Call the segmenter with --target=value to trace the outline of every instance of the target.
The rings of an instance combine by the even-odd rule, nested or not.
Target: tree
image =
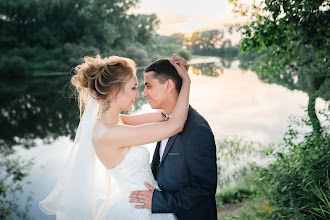
[[[105,55],[114,54],[114,52],[123,51],[129,46],[138,44],[145,45],[149,44],[159,22],[158,17],[154,14],[149,15],[135,14],[130,13],[129,10],[137,6],[140,0],[128,0],[124,1],[116,0],[22,0],[10,1],[0,0],[0,52],[7,55],[0,58],[0,71],[7,75],[14,76],[21,76],[23,72],[6,66],[7,61],[6,57],[14,58],[24,65],[24,72],[33,71],[42,71],[51,69],[53,71],[56,66],[65,66],[65,68],[60,67],[54,71],[68,70],[79,62],[70,62],[73,61],[81,61],[81,57],[88,55],[94,56],[95,52]],[[80,52],[72,51],[68,51],[68,48],[77,48]]]
[[[166,45],[167,44],[176,44],[182,47],[184,44],[185,38],[185,34],[183,33],[177,33],[170,35],[171,36],[155,34],[153,38],[153,43],[158,44]]]
[[[136,36],[136,41],[140,43],[145,45],[149,43],[153,36],[156,28],[158,27],[159,23],[159,21],[156,15],[157,14],[149,14],[151,15],[144,14],[140,14],[135,16],[135,20],[136,24],[135,25],[135,29],[137,33]]]
[[[193,53],[196,51],[204,48],[204,49],[208,48],[209,49],[218,48],[223,39],[224,32],[223,31],[215,30],[208,30],[210,31],[196,32],[192,33],[192,34],[185,46],[193,51]]]
[[[330,51],[330,33],[329,29],[330,9],[330,0],[317,0],[313,1],[301,0],[262,0],[260,4],[253,3],[251,7],[247,7],[238,0],[228,0],[235,6],[234,11],[240,13],[241,15],[249,17],[249,21],[240,28],[243,34],[243,38],[240,44],[244,51],[251,53],[256,57],[256,61],[252,67],[258,74],[273,81],[280,82],[290,88],[296,89],[300,89],[308,93],[309,97],[308,108],[308,114],[314,131],[321,132],[321,126],[315,111],[316,98],[321,96],[330,98],[328,95],[321,94],[321,90],[329,93],[329,90],[321,87],[328,84],[330,63],[329,59]]]

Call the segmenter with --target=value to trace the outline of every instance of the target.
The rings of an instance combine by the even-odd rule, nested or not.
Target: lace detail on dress
[[[137,204],[129,203],[129,196],[132,191],[139,190],[147,190],[144,184],[145,181],[156,189],[159,189],[156,181],[153,177],[149,162],[150,154],[147,148],[140,146],[132,146],[121,163],[112,169],[108,169],[112,179],[114,180],[113,191],[109,199],[108,204],[101,215],[100,220],[110,219],[113,220],[124,220],[135,219],[148,220],[146,219],[158,220],[167,219],[171,220],[177,218],[172,214],[151,214],[151,210],[145,209],[137,209],[133,207]]]

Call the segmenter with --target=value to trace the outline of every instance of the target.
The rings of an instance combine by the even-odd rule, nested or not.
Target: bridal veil
[[[97,206],[97,201],[101,196],[105,195],[106,189],[106,170],[96,156],[92,142],[92,136],[99,109],[99,105],[96,99],[90,97],[87,105],[80,121],[71,151],[65,165],[64,170],[51,193],[42,201],[39,204],[40,209],[45,213],[49,215],[56,214],[56,219],[67,220],[71,219],[90,220],[95,218],[98,210]]]

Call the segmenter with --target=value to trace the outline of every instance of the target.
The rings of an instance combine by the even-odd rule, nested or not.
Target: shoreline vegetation
[[[279,0],[269,1],[265,0],[249,4],[242,0],[228,0],[233,6],[233,12],[247,20],[245,24],[238,25],[242,35],[240,45],[243,54],[254,56],[254,60],[248,63],[247,68],[256,72],[260,80],[281,85],[289,89],[304,91],[309,97],[306,114],[303,118],[294,117],[282,141],[276,147],[266,150],[263,155],[271,161],[266,166],[250,163],[240,172],[242,177],[237,184],[222,191],[217,198],[220,205],[228,201],[240,202],[247,198],[253,198],[246,200],[248,204],[241,212],[225,215],[220,219],[242,219],[247,220],[264,219],[330,219],[330,133],[330,113],[329,109],[330,89],[329,61],[330,51],[330,35],[328,21],[330,14],[330,1]],[[322,110],[317,111],[315,107],[317,97],[325,100],[326,104]]]
[[[189,61],[188,60],[188,64],[192,65],[208,63],[218,62],[220,57],[205,56],[199,55],[192,55]],[[30,75],[33,77],[38,77],[57,76],[66,76],[71,73],[69,72],[62,71],[58,72],[53,72],[37,71],[39,72],[34,72]],[[142,70],[146,67],[144,66],[138,66],[137,65],[136,70]]]
[[[0,58],[0,72],[4,79],[25,79],[31,76],[36,77],[50,75],[65,75],[69,73],[73,67],[82,61],[84,56],[94,56],[98,54],[104,55],[98,51],[88,52],[85,54],[80,54],[74,58],[74,56],[69,59],[54,59],[48,56],[40,60],[33,60],[31,57],[24,54],[24,53],[31,48],[22,48],[20,49],[16,48],[13,50],[2,51],[8,55]],[[130,46],[128,50],[137,50],[131,53],[126,51],[115,52],[117,51],[105,55],[116,55],[130,58],[136,62],[138,70],[144,69],[145,66],[152,61],[160,58],[169,57],[174,53],[184,58],[189,62],[192,58],[199,61],[193,64],[204,63],[210,56],[219,57],[226,60],[232,61],[236,59],[240,59],[239,53],[240,49],[236,46],[217,48],[223,52],[230,51],[236,51],[232,54],[219,54],[222,56],[217,56],[212,54],[198,55],[198,52],[193,52],[191,49],[184,49],[182,45],[172,43],[167,45],[156,45],[158,53],[157,57],[149,54],[154,54],[156,51],[148,51],[143,48],[132,48],[136,46]],[[39,53],[38,49],[34,49],[34,53]],[[151,43],[151,47],[155,46],[155,44]],[[162,47],[160,52],[158,47]],[[171,36],[167,37],[171,39]],[[197,53],[197,55],[193,54]]]
[[[323,117],[322,125],[325,131],[321,136],[316,132],[312,130],[312,126],[308,119],[307,111],[303,118],[293,117],[286,133],[280,143],[266,145],[242,140],[224,140],[218,143],[218,163],[222,161],[219,167],[219,185],[224,187],[216,196],[219,217],[226,220],[239,219],[245,220],[266,219],[329,219],[330,215],[330,156],[329,152],[330,140],[330,125],[329,123],[330,115],[327,107],[319,111],[319,115]],[[256,156],[253,162],[246,162],[244,159],[252,156],[259,155],[259,160]],[[228,173],[223,174],[222,170],[232,166],[235,169]],[[301,127],[308,128],[309,131],[302,132]],[[259,163],[262,158],[267,159],[264,163]],[[226,162],[234,163],[229,167]],[[229,174],[231,179],[227,178]],[[239,161],[238,166],[236,161]],[[232,152],[228,153],[230,149]]]

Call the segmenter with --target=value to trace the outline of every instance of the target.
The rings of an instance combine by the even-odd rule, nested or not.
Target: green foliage
[[[225,40],[223,37],[225,31],[213,30],[208,30],[210,31],[196,32],[192,33],[192,35],[186,35],[182,33],[177,33],[170,36],[166,36],[156,35],[153,38],[153,42],[157,45],[167,46],[172,45],[178,45],[176,46],[180,51],[182,50],[187,52],[180,52],[186,57],[191,58],[189,54],[188,57],[186,53],[191,53],[195,55],[209,56],[228,57],[234,57],[238,56],[239,50],[237,47],[232,45],[229,39]],[[176,52],[178,55],[178,49],[174,51],[172,50],[168,55],[172,55],[171,53]]]
[[[27,176],[29,171],[33,165],[33,161],[25,162],[20,162],[20,158],[10,159],[5,158],[1,155],[0,164],[0,219],[6,220],[21,219],[26,218],[30,207],[31,207],[32,196],[30,194],[27,198],[26,204],[23,211],[18,207],[18,202],[23,192],[22,182]]]
[[[26,60],[22,57],[17,56],[13,56],[13,57],[8,58],[6,57],[2,57],[4,58],[0,59],[0,73],[2,77],[7,78],[13,79],[14,78],[18,78],[22,79],[25,78],[27,69],[27,64]]]
[[[290,128],[284,139],[283,149],[270,153],[276,161],[272,163],[266,168],[255,168],[261,177],[258,183],[260,187],[264,192],[271,205],[277,209],[268,216],[274,219],[330,219],[329,210],[329,186],[330,156],[329,152],[330,140],[329,130],[327,130],[321,135],[314,132],[306,135],[302,138],[297,130],[293,125],[297,125],[301,124],[306,126],[306,122],[310,123],[307,119],[301,122],[295,122]],[[329,121],[329,116],[325,114],[327,124]]]
[[[194,52],[204,48],[209,48],[209,49],[218,47],[216,46],[223,41],[224,32],[223,31],[215,30],[208,30],[210,31],[196,32],[192,33],[191,37],[187,40],[189,41],[185,43],[187,48],[192,50]]]
[[[191,59],[192,55],[192,54],[189,50],[183,49],[182,49],[177,52],[178,56],[182,57],[187,61],[189,61]]]
[[[153,44],[146,47],[146,48],[152,61],[155,60],[160,59],[158,58],[170,57],[177,51],[181,50],[181,46],[177,44],[169,44],[165,45],[161,44]]]
[[[134,41],[136,34],[133,28],[136,20],[134,15],[128,14],[128,10],[137,5],[138,0],[121,1],[115,0],[97,0],[93,1],[85,0],[61,0],[57,1],[49,0],[40,1],[34,0],[32,1],[22,0],[11,2],[0,0],[0,13],[4,19],[0,19],[0,27],[7,34],[0,36],[0,45],[11,48],[18,44],[25,43],[29,45],[40,45],[48,49],[52,49],[60,46],[67,42],[79,44],[83,43],[92,45],[101,49],[116,46],[118,40],[125,43]]]
[[[148,56],[138,48],[136,52],[132,52],[132,48],[126,48],[132,45],[148,45],[152,40],[155,30],[160,22],[155,14],[146,15],[144,14],[133,14],[128,11],[137,5],[140,0],[129,0],[125,1],[113,0],[96,0],[92,1],[86,0],[46,0],[42,1],[36,0],[26,0],[10,1],[0,0],[0,28],[1,32],[0,41],[0,53],[7,55],[0,58],[0,70],[2,74],[13,77],[20,76],[24,71],[32,74],[36,71],[68,71],[74,66],[81,62],[84,56],[94,56],[99,53],[103,56],[118,55],[113,52],[122,51],[126,51],[131,54],[133,53],[142,55],[142,57],[134,56],[139,58],[138,63],[145,65],[147,60],[149,60]],[[124,56],[127,54],[120,53]]]
[[[243,38],[240,44],[244,51],[251,53],[256,57],[256,61],[252,67],[262,79],[285,86],[291,89],[298,89],[307,92],[309,95],[308,112],[315,132],[321,132],[322,130],[319,121],[315,112],[315,100],[320,95],[319,91],[322,86],[330,77],[329,73],[330,63],[329,59],[330,53],[330,34],[328,25],[330,14],[330,2],[327,0],[309,1],[301,0],[263,0],[258,4],[254,4],[249,8],[244,7],[239,0],[229,0],[235,7],[234,11],[250,18],[248,24],[241,27]],[[325,90],[329,94],[329,87]]]
[[[309,191],[319,199],[319,207],[315,207],[311,208],[315,211],[312,211],[314,215],[318,217],[323,219],[327,219],[330,215],[330,179],[328,175],[327,180],[325,186],[321,187],[323,186],[317,185],[315,184],[310,187]]]
[[[250,184],[246,182],[245,181],[243,185],[242,183],[233,187],[231,187],[224,189],[218,194],[216,196],[216,201],[219,206],[219,204],[232,203],[239,203],[243,201],[244,199],[248,198],[255,197],[257,193],[257,189],[255,184],[251,182],[250,183]]]
[[[67,43],[63,45],[65,57],[67,59],[68,63],[69,66],[72,67],[82,62],[84,57],[87,56],[94,56],[100,53],[100,50],[95,47],[91,45],[77,44],[71,43]]]
[[[237,57],[239,52],[239,50],[236,45],[234,47],[229,39],[224,40],[224,31],[214,30],[209,30],[211,31],[195,32],[189,37],[185,38],[183,44],[187,49],[191,50],[193,54],[198,55],[208,56],[229,57]]]
[[[186,39],[184,34],[182,33],[177,33],[169,36],[156,34],[155,34],[152,39],[152,42],[155,44],[159,44],[163,45],[170,44],[175,44],[180,46],[181,47]]]
[[[132,46],[134,45],[127,47],[123,55],[124,55],[129,58],[135,61],[135,62],[137,66],[145,66],[150,63],[150,60],[147,51],[142,48],[138,48],[137,46]]]
[[[221,219],[319,219],[330,219],[330,156],[329,113],[327,107],[319,112],[324,121],[324,132],[320,135],[314,132],[305,132],[311,129],[312,124],[307,117],[301,118],[294,118],[281,144],[277,148],[272,147],[263,150],[268,159],[267,164],[259,164],[251,163],[245,167],[249,172],[240,172],[239,178],[235,177],[233,182],[238,183],[238,185],[231,186],[227,184],[225,188],[220,190],[220,194],[217,195],[217,204],[222,204],[225,199],[231,202],[240,202],[238,191],[244,188],[244,192],[249,192],[255,198],[248,200],[249,205],[245,206],[242,210],[234,214],[221,217]],[[238,158],[233,161],[241,161],[242,157],[235,156],[237,151],[242,152],[236,149],[241,149],[239,142],[234,142],[227,148],[233,150],[224,154],[224,150],[218,158],[218,162],[230,158]],[[219,178],[223,178],[224,174],[220,172],[224,169],[230,167],[221,165]],[[237,172],[233,172],[234,177]]]
[[[143,14],[138,14],[140,15],[136,15],[135,22],[135,27],[136,27],[135,31],[137,32],[136,41],[140,43],[145,45],[149,43],[151,43],[150,42],[154,35],[155,30],[158,26],[159,25],[159,21],[156,15],[154,14],[149,15]]]

